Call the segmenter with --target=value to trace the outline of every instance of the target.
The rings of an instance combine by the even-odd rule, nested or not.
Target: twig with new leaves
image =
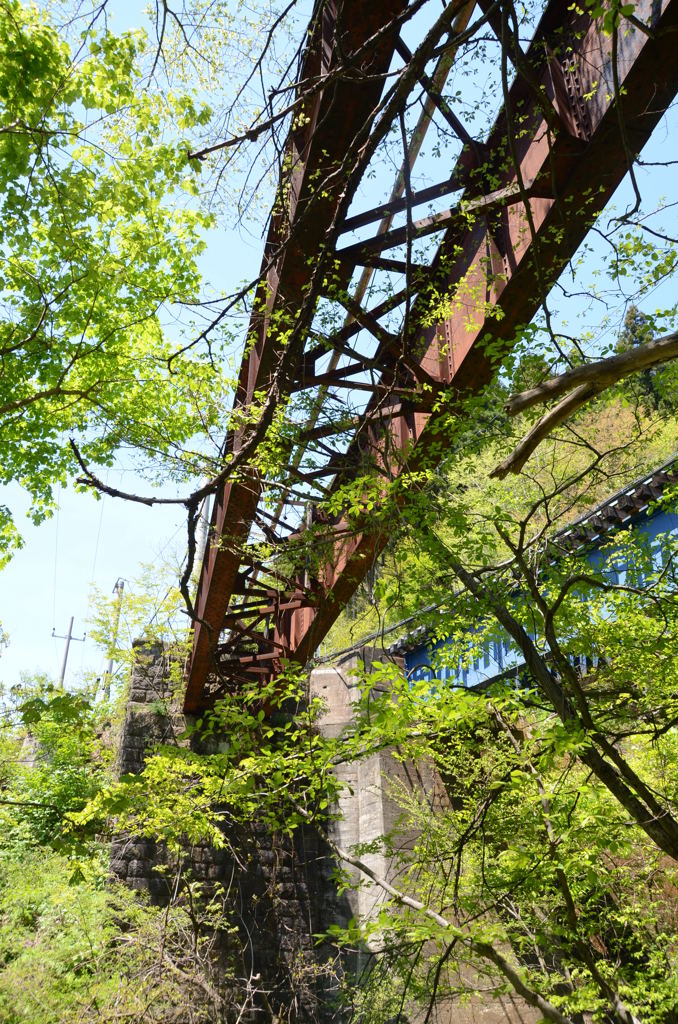
[[[376,872],[359,857],[352,854],[337,844],[315,820],[314,825],[323,834],[323,838],[338,859],[358,870],[386,893],[397,904],[421,914],[469,949],[479,957],[492,963],[520,996],[531,1006],[540,1011],[544,1018],[557,1024],[571,1024],[570,1018],[562,1014],[555,1006],[527,984],[520,970],[513,966],[505,956],[497,950],[492,943],[475,937],[464,932],[450,920],[438,913],[421,901],[410,896],[394,886]],[[295,803],[295,809],[304,818],[311,821],[311,816],[306,810]]]

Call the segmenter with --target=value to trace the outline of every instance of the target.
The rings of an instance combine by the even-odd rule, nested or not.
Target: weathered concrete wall
[[[358,762],[339,764],[334,771],[344,786],[339,801],[337,820],[332,823],[330,833],[333,840],[342,848],[349,851],[358,844],[377,843],[384,836],[392,832],[402,813],[394,792],[400,785],[433,807],[444,806],[447,798],[442,782],[429,764],[415,765],[404,763],[388,750],[381,750]],[[310,675],[310,696],[322,698],[327,709],[319,724],[320,731],[327,736],[338,736],[352,723],[354,716],[353,704],[358,700],[358,671],[365,668],[365,654],[350,656],[330,666],[315,669]],[[364,920],[374,915],[377,905],[383,897],[383,891],[369,882],[355,869],[350,868],[349,872],[355,884],[349,892],[348,897],[353,915]],[[392,879],[394,871],[393,858],[379,851],[365,854],[361,859],[377,874],[386,879]],[[412,837],[399,829],[399,841],[402,849],[406,849]]]
[[[397,885],[398,853],[409,849],[414,839],[400,820],[402,813],[396,792],[401,787],[411,796],[425,803],[435,813],[449,805],[449,797],[442,779],[431,764],[421,763],[416,765],[397,759],[389,749],[374,753],[360,762],[338,765],[335,770],[340,780],[346,784],[339,801],[339,817],[332,825],[330,833],[336,844],[349,851],[357,844],[375,843],[377,850],[362,855],[361,859],[380,877]],[[353,706],[358,698],[358,672],[368,669],[373,655],[378,659],[384,656],[378,651],[349,656],[333,665],[315,669],[310,676],[310,695],[324,700],[327,709],[318,726],[325,735],[336,736],[353,723]],[[520,999],[507,995],[488,1001],[475,998],[463,1004],[435,1007],[435,1024],[535,1024],[540,1016]],[[374,916],[384,895],[383,890],[365,879],[356,869],[349,869],[354,885],[348,894],[353,915],[364,920]],[[391,857],[379,849],[379,840],[393,831],[396,825],[399,845]],[[410,1007],[407,1018],[413,1024],[423,1017],[424,1013]],[[457,988],[463,989],[464,977],[456,978]],[[472,988],[473,980],[468,976],[465,983]],[[359,970],[364,958],[358,958]]]

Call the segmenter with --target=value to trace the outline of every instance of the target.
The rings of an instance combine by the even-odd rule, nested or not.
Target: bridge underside
[[[349,516],[341,494],[348,485],[355,497],[380,494],[443,456],[447,442],[446,424],[462,399],[487,385],[520,326],[529,323],[678,91],[678,64],[674,58],[678,0],[641,0],[628,20],[607,34],[588,12],[560,0],[547,3],[529,45],[522,44],[508,4],[455,0],[439,11],[414,50],[402,40],[411,7],[405,0],[317,2],[297,85],[298,113],[290,130],[236,393],[234,427],[224,445],[229,472],[216,497],[199,585],[185,711],[197,712],[224,690],[277,674],[286,659],[305,665],[386,544],[388,534],[368,510]],[[447,73],[462,46],[482,29],[497,39],[502,108],[486,137],[475,138],[442,95]],[[389,202],[356,213],[356,192],[383,140],[396,126],[406,154]],[[427,126],[435,116],[455,135],[457,156],[442,182],[415,190],[410,175]],[[419,96],[422,113],[414,130],[407,130],[404,113]],[[382,280],[381,298],[370,306],[367,287]],[[455,204],[428,214],[427,206],[449,196]],[[268,470],[271,449],[285,457]]]

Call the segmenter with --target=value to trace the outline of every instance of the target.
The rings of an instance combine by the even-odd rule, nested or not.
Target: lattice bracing
[[[419,44],[404,41],[409,6],[402,0],[370,4],[347,0],[342,5],[318,3],[298,81],[304,111],[292,125],[239,380],[236,408],[257,411],[227,438],[226,451],[237,469],[216,498],[197,597],[193,652],[188,675],[186,711],[197,711],[223,689],[279,672],[284,659],[306,664],[388,540],[386,529],[369,512],[347,518],[338,495],[347,486],[375,494],[434,460],[446,445],[445,423],[461,398],[486,386],[519,326],[528,324],[678,90],[678,66],[673,58],[678,0],[639,3],[625,30],[606,34],[589,13],[558,0],[547,3],[529,45],[518,39],[509,6],[484,0],[449,3],[422,32]],[[444,82],[461,47],[479,32],[494,33],[502,107],[490,131],[479,139],[444,97]],[[405,156],[388,202],[357,210],[357,193],[388,130],[401,133]],[[428,126],[435,118],[456,139],[449,170],[439,184],[414,185],[412,171]],[[255,456],[273,432],[284,452],[283,466],[267,478]],[[420,119],[411,127],[404,114],[420,96]]]

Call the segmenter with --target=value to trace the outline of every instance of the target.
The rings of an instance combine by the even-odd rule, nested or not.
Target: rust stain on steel
[[[577,72],[580,94],[572,97],[572,111],[565,111],[562,90],[554,97],[552,56],[541,66],[541,80],[562,121],[561,131],[549,140],[548,126],[520,78],[511,89],[510,104],[524,116],[530,104],[534,123],[529,139],[520,139],[518,156],[523,183],[554,182],[552,198],[533,196],[528,201],[537,236],[541,272],[553,281],[585,236],[593,217],[601,211],[626,172],[626,158],[616,110],[610,103],[611,38],[600,34],[586,16],[576,15],[571,31],[580,34],[566,63]],[[488,284],[487,257],[501,262],[502,274],[491,283],[493,305],[502,312],[502,319],[477,314],[477,302],[457,292],[458,309],[439,327],[422,330],[419,341],[424,350],[419,359],[428,368],[439,367],[441,378],[459,394],[476,391],[491,379],[496,359],[488,359],[478,347],[479,338],[502,343],[509,339],[517,326],[530,320],[539,307],[541,297],[534,248],[524,207],[513,203],[504,207],[501,225],[501,250],[497,245],[497,233],[478,220],[473,231],[462,236],[454,224],[443,239],[442,253],[460,245],[464,249],[448,276],[450,291],[454,295],[455,283],[464,279],[470,292]],[[626,36],[619,77],[625,89],[620,108],[634,152],[638,152],[678,90],[678,68],[673,55],[672,33],[661,37],[661,30],[678,25],[678,2],[668,0],[658,14],[656,5],[642,3],[635,13],[641,19],[654,11],[654,40],[635,30]],[[386,543],[387,538],[367,531],[339,539],[325,573],[322,600],[305,614],[306,628],[297,632],[294,659],[303,664],[312,655]],[[389,445],[384,444],[384,420],[377,427],[367,422],[359,435],[362,444],[370,448],[377,460],[386,448],[408,452],[408,467],[413,469],[426,460],[426,450],[441,438],[437,417],[416,413],[409,418],[396,416],[389,421]],[[550,3],[536,36],[542,40],[557,28],[565,32],[572,13],[561,3]],[[488,151],[501,149],[507,132],[507,118],[504,110],[488,140]],[[581,96],[593,92],[593,99],[582,105]],[[516,187],[516,175],[504,187]]]
[[[292,131],[287,150],[294,169],[282,188],[289,188],[288,199],[280,204],[285,210],[272,215],[262,267],[265,279],[258,290],[255,305],[260,312],[253,316],[249,333],[257,338],[241,366],[236,404],[246,408],[257,390],[267,390],[281,348],[270,325],[275,309],[299,310],[308,278],[308,256],[320,248],[346,185],[341,180],[327,187],[326,202],[313,204],[313,216],[304,217],[304,212],[314,193],[314,181],[321,180],[341,161],[366,116],[378,102],[383,83],[381,77],[388,69],[395,42],[395,31],[379,42],[362,64],[368,78],[339,79],[328,91],[319,90],[307,105],[300,126]],[[203,563],[195,605],[197,614],[185,701],[186,712],[199,709],[205,680],[213,665],[213,653],[239,570],[239,550],[249,533],[261,491],[256,474],[252,472],[225,485],[216,497],[211,522],[210,541]],[[341,5],[341,22],[337,24],[337,3],[326,3],[314,27],[302,67],[301,82],[326,74],[333,62],[337,36],[345,52],[353,52],[406,7],[406,0],[388,0],[366,5],[360,0],[345,0]],[[235,456],[244,443],[241,431],[226,441]]]
[[[533,83],[517,77],[487,141],[466,149],[438,196],[466,184],[465,200],[476,201],[480,214],[470,227],[452,211],[435,227],[443,229],[439,251],[427,273],[429,280],[445,281],[450,300],[450,315],[436,327],[428,327],[426,300],[415,299],[410,315],[410,332],[397,367],[393,361],[393,337],[366,322],[379,341],[378,356],[392,397],[384,401],[384,389],[369,402],[348,452],[332,461],[339,483],[349,478],[365,453],[391,477],[400,473],[397,454],[407,453],[408,467],[416,469],[445,438],[439,415],[417,408],[417,377],[425,376],[458,395],[475,392],[490,380],[499,355],[519,325],[529,322],[541,303],[544,282],[554,281],[627,171],[617,108],[611,103],[611,37],[603,35],[587,13],[573,10],[565,0],[550,0],[526,55]],[[208,699],[203,689],[212,661],[213,643],[224,623],[231,594],[260,595],[266,624],[263,633],[246,625],[256,649],[229,657],[224,667],[233,681],[255,675],[265,679],[280,669],[281,651],[302,665],[309,659],[385,544],[386,537],[360,524],[326,523],[332,552],[318,580],[280,580],[280,591],[250,585],[237,550],[248,534],[261,490],[255,477],[226,487],[214,511],[213,531],[223,542],[207,551],[197,609],[209,628],[197,626],[185,709],[196,710]],[[639,19],[652,19],[653,39],[634,29],[619,36],[619,79],[625,90],[618,105],[633,152],[637,154],[678,89],[678,66],[674,59],[674,34],[664,30],[678,26],[678,0],[643,0],[634,12]],[[308,274],[307,262],[290,248],[269,278],[268,310],[291,295],[298,305]],[[275,350],[262,319],[252,356],[242,364],[240,402],[270,377]],[[339,106],[323,121],[323,142],[350,139],[361,116],[361,97],[354,96],[350,109]],[[301,155],[295,192],[300,205],[318,154],[318,139],[294,140]],[[389,258],[364,254],[369,243],[336,252],[347,280],[354,262]],[[484,197],[469,176],[481,159],[491,166],[494,184]],[[305,366],[296,378],[299,387],[320,383],[322,376]],[[337,344],[345,343],[361,328],[357,322],[337,333]],[[507,139],[513,138],[520,174],[511,168],[507,155]],[[273,250],[283,228],[274,222],[267,249]],[[332,383],[351,389],[352,385],[344,367]],[[486,316],[477,293],[503,317]],[[497,343],[491,358],[482,350],[480,339]],[[395,305],[386,304],[368,314],[374,321]],[[375,212],[353,218],[354,225],[370,222]],[[317,38],[310,47],[310,61],[321,47]],[[520,132],[513,132],[512,117],[521,116]],[[313,242],[312,225],[303,242]],[[357,13],[366,8],[353,0]]]

